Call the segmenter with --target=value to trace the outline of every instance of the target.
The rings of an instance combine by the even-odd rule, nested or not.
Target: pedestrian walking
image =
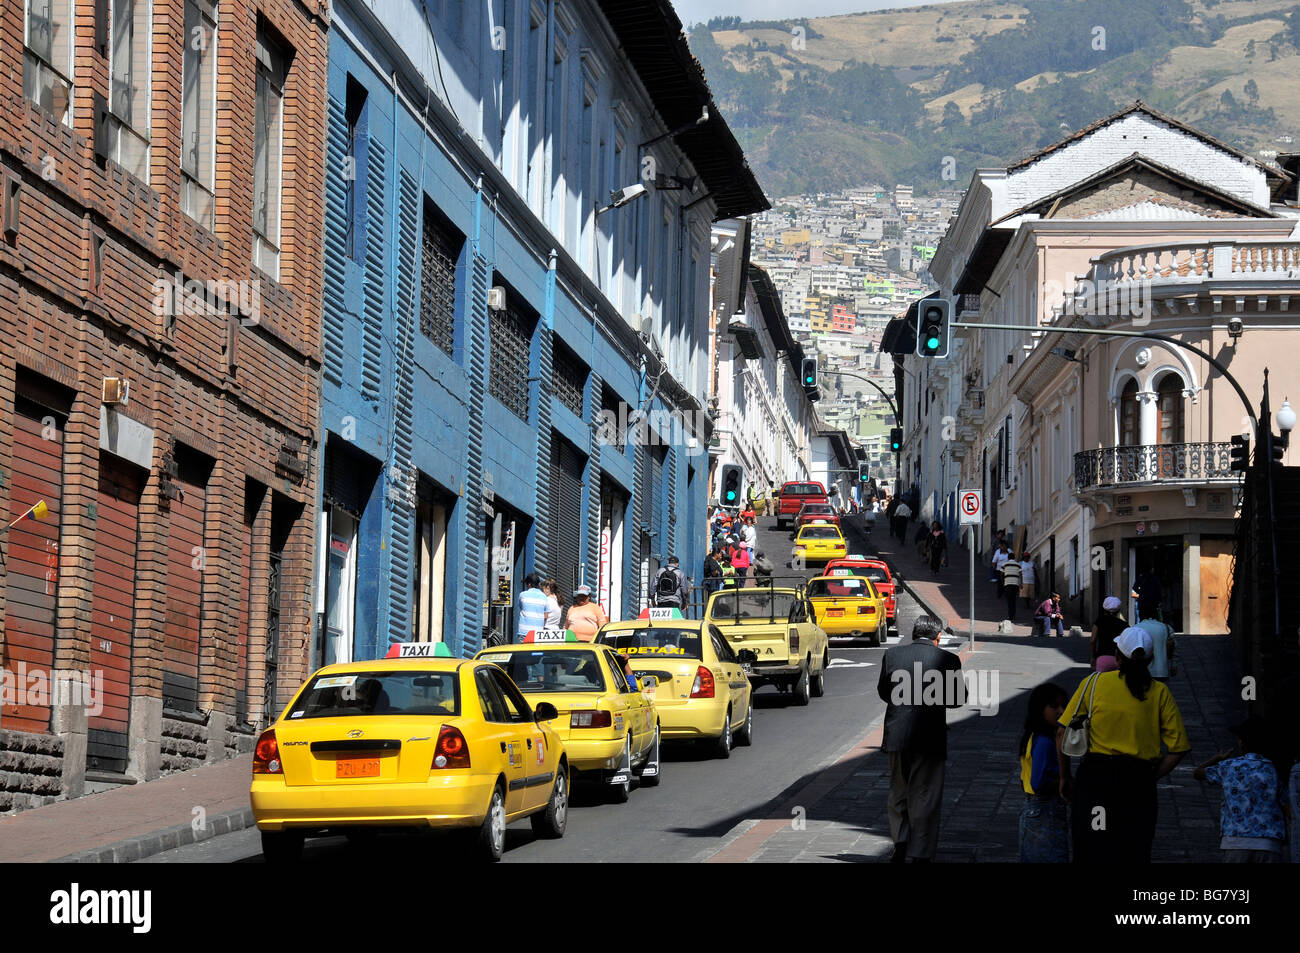
[[[541,590],[541,578],[535,571],[525,577],[524,590],[519,593],[517,622],[514,642],[522,642],[529,631],[534,631],[545,627],[549,601],[547,595]]]
[[[1042,683],[1031,692],[1019,749],[1022,787],[1025,793],[1019,824],[1020,863],[1064,863],[1069,861],[1069,827],[1067,805],[1060,792],[1060,772],[1056,749],[1056,731],[1068,697],[1066,691],[1056,683]]]
[[[1002,569],[1006,562],[1012,558],[1009,546],[1004,536],[1000,535],[1000,540],[991,560],[991,574],[990,581],[994,583],[995,595],[1000,597],[1003,591],[1002,576]]]
[[[729,552],[725,551],[721,555],[722,579],[722,588],[726,589],[731,588],[736,588],[737,584],[737,574],[736,569],[732,566]]]
[[[1057,745],[1063,795],[1072,801],[1071,822],[1074,859],[1078,863],[1149,864],[1157,813],[1157,780],[1172,771],[1191,747],[1179,709],[1168,687],[1152,679],[1149,670],[1152,648],[1149,633],[1135,626],[1126,628],[1114,642],[1119,655],[1119,670],[1090,675],[1078,687],[1061,717]],[[1086,720],[1087,750],[1072,781],[1069,758],[1062,750],[1066,729],[1076,717]]]
[[[1139,575],[1133,586],[1132,594],[1137,600],[1137,619],[1158,618],[1160,613],[1160,607],[1163,601],[1163,588],[1159,577],[1152,566],[1148,565]]]
[[[748,541],[740,540],[737,545],[732,556],[731,563],[736,572],[737,581],[739,586],[745,586],[751,561],[751,552]]]
[[[1035,616],[1035,626],[1042,626],[1044,636],[1051,636],[1054,628],[1058,637],[1064,637],[1063,612],[1060,601],[1061,597],[1059,593],[1053,593],[1037,608]]]
[[[1021,567],[1019,561],[1012,557],[1004,561],[1001,569],[1002,581],[1002,591],[1007,607],[1007,620],[1015,622],[1017,602],[1020,593],[1021,575]]]
[[[907,528],[912,515],[912,509],[906,502],[900,501],[895,510],[894,522],[895,532],[899,540],[900,544],[906,544],[906,539]]]
[[[747,543],[751,551],[756,550],[757,534],[755,518],[751,515],[742,525],[741,538],[743,542]]]
[[[890,860],[895,863],[932,861],[937,851],[947,750],[947,709],[965,705],[965,686],[961,676],[961,662],[957,656],[938,647],[943,625],[935,616],[924,615],[914,623],[911,644],[894,646],[884,653],[877,694],[887,705],[884,723],[882,747],[889,757],[891,777],[888,808],[894,850]]]
[[[1287,836],[1280,782],[1276,765],[1266,755],[1268,740],[1264,722],[1256,716],[1251,717],[1231,729],[1238,739],[1237,749],[1222,752],[1195,769],[1194,778],[1221,786],[1223,790],[1220,825],[1221,845],[1224,862],[1245,863],[1278,862]]]
[[[554,578],[548,578],[542,583],[540,588],[547,597],[547,607],[544,625],[549,628],[559,626],[562,615],[562,609],[558,595],[558,584]]]
[[[1115,639],[1129,626],[1120,613],[1121,602],[1119,598],[1114,596],[1107,596],[1102,602],[1102,610],[1093,624],[1091,638],[1091,661],[1093,669],[1096,670],[1098,658],[1115,655]]]
[[[592,642],[600,628],[609,621],[599,604],[590,600],[591,588],[584,585],[576,588],[573,595],[573,603],[568,613],[568,628],[572,630],[580,641]]]
[[[947,566],[947,540],[941,525],[938,521],[934,521],[931,526],[928,538],[926,541],[929,566],[934,575],[938,575],[941,566]]]
[[[721,548],[720,544],[715,543],[711,547],[710,551],[705,560],[703,570],[703,583],[705,600],[712,593],[721,588],[722,583]]]
[[[680,568],[680,562],[677,556],[670,555],[665,566],[657,572],[652,585],[651,601],[655,607],[663,607],[684,609],[689,597],[689,589],[686,577]]]
[[[1153,652],[1150,669],[1153,679],[1165,682],[1175,673],[1173,658],[1175,651],[1174,631],[1171,626],[1157,618],[1149,617],[1141,620],[1135,624],[1147,631],[1152,638]]]
[[[1033,609],[1036,592],[1035,565],[1028,552],[1023,552],[1019,562],[1021,574],[1020,594],[1023,598],[1027,609]]]

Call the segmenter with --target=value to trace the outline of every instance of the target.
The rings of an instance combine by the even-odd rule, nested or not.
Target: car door
[[[641,693],[639,687],[629,683],[615,653],[607,649],[606,654],[607,665],[617,676],[614,680],[620,691],[620,710],[622,711],[627,729],[632,735],[632,755],[634,761],[639,761],[646,755],[653,739],[653,705]]]
[[[744,725],[751,700],[752,689],[748,678],[734,650],[716,627],[710,625],[709,630],[717,661],[717,667],[721,672],[729,690],[729,696],[732,702],[732,726]]]
[[[535,720],[531,707],[515,683],[505,674],[494,669],[492,676],[503,696],[512,725],[516,726],[521,741],[524,772],[524,798],[523,809],[527,812],[544,807],[549,798],[554,777],[555,752],[548,752],[546,734]]]
[[[492,756],[498,761],[507,780],[506,805],[507,815],[516,815],[525,808],[528,774],[526,736],[524,729],[529,726],[518,717],[522,695],[516,700],[508,701],[501,684],[509,682],[509,678],[493,666],[481,666],[475,673],[475,679],[489,732],[489,743],[492,747]],[[528,711],[527,705],[523,704],[523,710]]]

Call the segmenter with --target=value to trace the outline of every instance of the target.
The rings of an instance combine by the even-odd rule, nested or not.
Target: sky
[[[681,22],[688,27],[716,16],[740,15],[744,20],[783,19],[853,13],[947,2],[953,0],[672,0]]]

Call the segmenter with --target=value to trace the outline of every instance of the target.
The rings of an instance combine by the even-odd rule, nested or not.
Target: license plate
[[[367,758],[365,759],[339,759],[336,763],[336,779],[346,779],[376,777],[380,777],[380,758]]]
[[[842,609],[828,609],[828,616],[833,617],[839,617],[843,616],[844,610]]]

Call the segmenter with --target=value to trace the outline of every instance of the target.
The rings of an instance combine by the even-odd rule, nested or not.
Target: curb
[[[182,824],[130,838],[111,844],[67,855],[53,860],[48,863],[131,863],[153,855],[254,826],[253,812],[250,807],[225,813],[209,819],[206,826],[196,832],[192,824]]]

